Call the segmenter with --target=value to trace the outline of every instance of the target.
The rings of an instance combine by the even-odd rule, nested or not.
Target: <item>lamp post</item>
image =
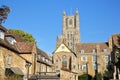
[[[27,72],[27,80],[28,80],[29,76],[29,67],[32,65],[30,63],[26,63],[25,68],[26,66]]]

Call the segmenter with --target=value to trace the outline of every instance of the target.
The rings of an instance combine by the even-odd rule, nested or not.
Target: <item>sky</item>
[[[107,42],[108,40],[112,35],[113,34],[119,34],[120,32],[120,0],[0,0],[0,6],[3,5],[9,6],[11,8],[11,12],[9,13],[8,18],[5,23],[1,24],[4,26],[8,29],[17,29],[22,30],[29,33],[33,35],[33,36],[36,40],[38,47],[45,52],[51,55],[51,54],[56,48],[56,44],[57,36],[62,34],[62,15],[63,11],[65,11],[67,15],[75,15],[75,11],[77,10],[79,11],[80,27],[80,32],[81,42],[84,43],[103,42]]]

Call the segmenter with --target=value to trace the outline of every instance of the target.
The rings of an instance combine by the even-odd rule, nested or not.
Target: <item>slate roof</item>
[[[96,51],[98,45],[99,47],[100,52],[102,52],[104,48],[105,49],[110,50],[107,42],[105,43],[78,43],[76,46],[77,52],[81,52],[79,51],[84,50],[85,53],[91,53],[94,48]]]

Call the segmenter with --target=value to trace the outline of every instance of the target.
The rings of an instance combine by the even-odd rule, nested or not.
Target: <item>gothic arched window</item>
[[[69,20],[69,25],[72,25],[72,19]]]
[[[62,57],[62,68],[67,68],[67,59],[65,55]]]

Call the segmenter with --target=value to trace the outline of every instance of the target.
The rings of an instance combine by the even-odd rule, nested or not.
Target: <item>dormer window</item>
[[[15,42],[16,44],[16,40],[12,37],[10,36],[5,38],[9,41],[9,43],[13,45]]]
[[[93,49],[92,52],[95,53],[96,51],[97,50]]]
[[[81,50],[80,53],[83,54],[84,52],[84,50]]]
[[[48,59],[46,59],[47,64],[48,63]]]
[[[107,52],[107,49],[103,49],[103,52]]]
[[[45,57],[42,57],[43,62],[45,59]]]
[[[41,55],[38,55],[38,59],[41,59]]]
[[[3,30],[0,30],[0,38],[3,39],[4,39],[4,36],[5,34]]]

